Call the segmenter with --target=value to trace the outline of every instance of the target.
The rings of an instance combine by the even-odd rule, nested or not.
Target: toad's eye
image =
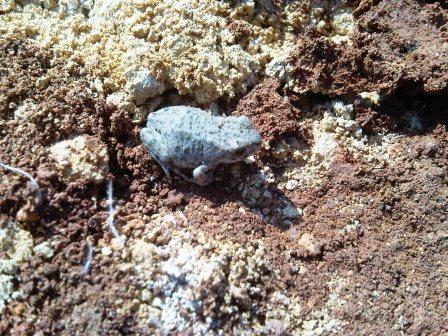
[[[245,152],[245,150],[243,149],[237,149],[239,150],[235,150],[234,153],[235,156],[242,156]]]

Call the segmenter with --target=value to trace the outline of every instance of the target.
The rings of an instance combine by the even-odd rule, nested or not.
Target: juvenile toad
[[[174,106],[164,108],[150,114],[147,121],[147,126],[141,130],[141,139],[143,144],[153,158],[160,164],[166,175],[170,178],[170,170],[187,180],[202,186],[206,185],[214,181],[213,172],[217,165],[223,163],[233,163],[244,159],[259,149],[261,142],[261,137],[248,118],[243,116],[237,117],[232,116],[228,117],[212,116],[200,109],[186,106]],[[192,178],[186,176],[180,169],[193,169]]]

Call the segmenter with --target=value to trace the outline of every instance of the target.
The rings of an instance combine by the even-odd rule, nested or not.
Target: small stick
[[[82,274],[85,275],[88,273],[90,266],[93,254],[93,245],[88,239],[87,241],[87,251],[85,259],[83,265],[82,270]]]
[[[113,205],[114,200],[113,199],[113,191],[112,180],[109,180],[107,188],[107,194],[108,202],[107,200],[108,206],[108,213],[107,224],[113,236],[116,238],[120,237],[119,233],[118,232],[115,227],[114,222],[115,209]]]
[[[35,194],[35,201],[36,205],[40,205],[42,201],[42,196],[40,188],[36,180],[28,173],[22,170],[23,169],[16,168],[0,162],[0,167],[1,167],[6,170],[10,170],[11,171],[22,175],[29,179],[30,182],[34,190]]]

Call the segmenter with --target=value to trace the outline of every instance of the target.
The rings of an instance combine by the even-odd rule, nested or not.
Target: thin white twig
[[[35,199],[36,205],[40,205],[42,201],[42,196],[40,188],[36,180],[28,173],[24,171],[23,170],[0,162],[0,167],[4,168],[5,170],[9,170],[16,173],[20,174],[28,178],[34,190],[35,194]]]
[[[88,273],[90,266],[93,254],[93,245],[88,239],[87,241],[87,251],[85,259],[83,265],[82,270],[82,274],[84,275]]]
[[[113,236],[116,238],[120,237],[119,233],[118,232],[115,227],[114,222],[115,209],[113,203],[114,202],[113,197],[113,191],[112,180],[109,180],[107,188],[107,195],[108,201],[107,199],[108,207],[108,213],[107,224]]]

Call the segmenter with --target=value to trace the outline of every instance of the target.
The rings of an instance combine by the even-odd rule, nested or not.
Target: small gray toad
[[[213,116],[200,109],[186,106],[172,106],[164,108],[152,113],[148,117],[146,128],[142,129],[140,134],[143,145],[163,169],[166,175],[170,177],[170,170],[187,180],[204,186],[214,181],[213,172],[217,165],[221,163],[231,163],[243,160],[260,148],[261,137],[248,118],[243,116],[237,117],[232,116],[228,117]],[[179,168],[193,169],[193,179],[189,178],[182,173]]]

